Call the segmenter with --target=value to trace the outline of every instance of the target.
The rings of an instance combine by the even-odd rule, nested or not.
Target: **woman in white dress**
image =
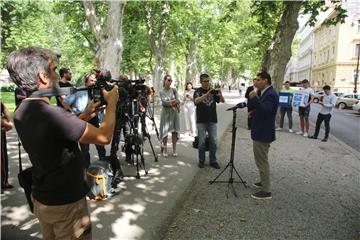
[[[178,92],[175,88],[171,88],[172,79],[170,75],[165,75],[163,83],[163,89],[159,92],[162,103],[162,107],[160,123],[160,137],[162,140],[162,153],[164,158],[168,156],[167,146],[168,138],[168,133],[172,134],[173,157],[177,156],[176,148],[176,144],[179,137],[180,123],[179,117],[180,103]]]
[[[187,82],[183,96],[183,101],[184,105],[183,110],[184,108],[184,114],[186,129],[187,133],[188,133],[192,136],[196,136],[196,114],[195,109],[196,111],[195,105],[193,101],[194,90],[191,82]]]

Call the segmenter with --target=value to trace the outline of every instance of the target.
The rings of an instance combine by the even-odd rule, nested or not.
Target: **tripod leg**
[[[228,163],[224,169],[215,177],[216,178],[211,181],[208,182],[211,184],[213,184],[223,173],[229,166],[230,163]]]
[[[233,180],[231,183],[229,180],[228,187],[228,192],[229,190],[230,185],[231,186],[233,193],[235,197],[239,197],[238,196],[235,190],[233,183]]]
[[[146,137],[148,138],[151,149],[156,163],[157,161],[158,163],[158,158],[156,153],[155,152],[151,139],[149,134],[147,134]]]
[[[141,145],[141,162],[146,176],[147,174],[148,176],[148,171],[146,170],[145,161],[143,153],[143,145]]]
[[[247,188],[250,186],[247,186],[246,181],[244,181],[234,166],[233,168],[234,170],[241,181],[242,184],[243,182],[244,187]]]
[[[145,137],[148,138],[150,145],[155,161],[156,162],[158,162],[158,158],[153,147],[152,140],[151,142],[151,137],[147,129],[145,118],[146,115],[145,114],[142,118],[141,116],[142,133],[144,137],[145,140]]]
[[[140,179],[139,168],[139,156],[140,155],[136,154],[136,164],[137,162],[136,167],[137,171],[136,176],[137,179]]]

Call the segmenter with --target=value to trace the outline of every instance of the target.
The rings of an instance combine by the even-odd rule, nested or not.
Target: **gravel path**
[[[176,216],[164,238],[173,240],[182,239],[360,239],[360,156],[358,152],[350,150],[333,137],[326,143],[316,140],[308,139],[285,131],[277,133],[277,140],[271,145],[269,154],[273,200],[254,200],[250,196],[255,190],[251,185],[258,180],[258,173],[255,165],[249,131],[245,129],[245,109],[238,112],[238,121],[239,127],[236,134],[235,165],[241,176],[251,188],[246,188],[240,183],[233,184],[239,197],[235,198],[230,189],[227,199],[227,184],[218,183],[210,185],[208,182],[216,177],[219,171],[208,167],[200,170],[194,180],[192,186],[188,191],[188,196],[181,209]],[[218,158],[223,168],[229,160],[231,145],[231,134],[229,129],[220,143],[218,153]],[[230,171],[226,170],[220,180],[228,180]]]

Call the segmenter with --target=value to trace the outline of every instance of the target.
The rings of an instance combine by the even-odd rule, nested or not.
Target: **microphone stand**
[[[232,136],[231,151],[230,160],[224,169],[211,181],[209,181],[210,184],[217,183],[228,183],[227,191],[226,195],[228,199],[229,186],[230,187],[231,186],[233,193],[235,197],[239,197],[238,196],[233,185],[233,183],[242,183],[246,189],[247,188],[249,187],[246,185],[246,181],[244,181],[237,170],[234,165],[234,156],[235,150],[236,132],[237,129],[236,124],[236,114],[237,108],[241,106],[239,104],[231,108],[227,109],[227,111],[232,110],[233,112],[232,132]],[[225,169],[229,168],[230,176],[228,180],[229,181],[215,181],[227,170]],[[240,181],[234,181],[234,171],[238,177],[239,177]]]

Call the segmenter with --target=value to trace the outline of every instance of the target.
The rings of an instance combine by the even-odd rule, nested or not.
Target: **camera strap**
[[[73,87],[60,87],[56,86],[56,87],[44,89],[40,89],[32,93],[29,97],[37,98],[44,97],[60,96],[65,95],[70,95],[75,93],[79,91],[84,91],[89,89],[87,88],[81,88],[77,89]]]

